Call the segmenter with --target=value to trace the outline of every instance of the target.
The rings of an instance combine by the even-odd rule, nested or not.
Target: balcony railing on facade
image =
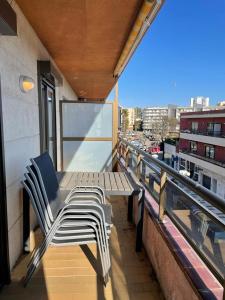
[[[134,146],[125,140],[121,139],[118,144],[118,155],[120,160],[123,160],[125,166],[134,172],[159,205],[159,213],[158,218],[161,223],[166,213],[199,255],[205,262],[220,282],[224,282],[225,270],[225,258],[222,257],[225,250],[225,201],[217,195],[191,179],[182,175],[178,172],[166,164]]]
[[[212,158],[198,154],[197,150],[192,150],[188,148],[180,148],[179,151],[180,152],[194,157],[210,163],[217,165],[221,167],[225,167],[225,161],[219,161],[214,158]]]
[[[203,130],[197,129],[199,130],[189,129],[181,129],[180,132],[183,133],[193,134],[200,135],[216,137],[225,138],[225,131],[223,130],[216,131],[214,130]]]

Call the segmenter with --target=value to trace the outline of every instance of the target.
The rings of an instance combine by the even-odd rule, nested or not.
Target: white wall
[[[199,173],[199,183],[202,184],[202,179],[203,175],[208,175],[211,179],[211,191],[212,189],[212,180],[215,179],[217,180],[217,190],[216,194],[217,194],[224,199],[225,199],[225,168],[221,167],[218,166],[208,162],[206,162],[202,160],[183,153],[179,153],[178,157],[185,159],[185,160],[193,163],[200,168],[202,169]]]
[[[4,133],[5,158],[6,172],[7,196],[8,223],[9,239],[10,263],[11,268],[13,267],[22,250],[22,199],[21,186],[20,182],[25,171],[25,167],[28,163],[30,157],[34,157],[40,153],[39,133],[39,115],[38,102],[37,79],[37,60],[46,60],[51,59],[47,51],[42,44],[28,22],[23,15],[15,2],[13,0],[12,5],[17,14],[18,36],[12,37],[4,36],[0,36],[0,70],[2,90],[3,121]],[[73,100],[78,98],[63,77],[64,86],[57,89],[56,93],[57,99],[57,123],[59,122],[58,107],[58,100],[64,97]],[[20,91],[19,86],[19,76],[22,74],[32,77],[35,81],[35,88],[29,93],[25,94]],[[60,157],[59,146],[59,138],[58,141],[58,157]]]
[[[213,173],[218,174],[223,177],[225,178],[225,168],[217,165],[210,162],[205,161],[201,159],[184,153],[179,152],[179,157],[189,161],[192,162],[200,167],[205,169],[207,170],[211,170]]]
[[[211,179],[211,191],[212,189],[212,183],[213,179],[216,179],[217,181],[217,189],[216,194],[218,194],[221,198],[225,199],[225,177],[220,176],[220,175],[215,173],[210,170],[204,169],[203,168],[201,172],[198,173],[200,174],[199,179],[199,183],[202,184],[203,176],[204,175],[209,176]]]
[[[176,156],[177,154],[176,150],[176,146],[175,145],[167,144],[169,143],[164,143],[164,152],[168,154]]]

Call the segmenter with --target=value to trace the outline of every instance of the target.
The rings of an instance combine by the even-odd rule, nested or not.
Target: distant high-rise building
[[[191,106],[193,109],[193,111],[201,111],[205,109],[203,108],[207,108],[209,105],[209,97],[198,96],[196,97],[191,98]]]
[[[223,101],[221,101],[217,103],[217,106],[220,107],[224,107],[225,105],[225,100]]]

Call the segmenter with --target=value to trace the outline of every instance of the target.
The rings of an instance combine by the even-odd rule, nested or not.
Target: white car
[[[179,170],[179,173],[184,176],[190,177],[190,172],[189,172],[186,170]]]

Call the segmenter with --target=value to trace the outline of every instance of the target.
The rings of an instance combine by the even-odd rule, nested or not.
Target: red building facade
[[[190,177],[217,193],[221,196],[225,198],[225,119],[225,109],[221,110],[215,110],[200,112],[181,113],[180,126],[179,157],[180,163],[180,169],[187,169],[190,173]]]

